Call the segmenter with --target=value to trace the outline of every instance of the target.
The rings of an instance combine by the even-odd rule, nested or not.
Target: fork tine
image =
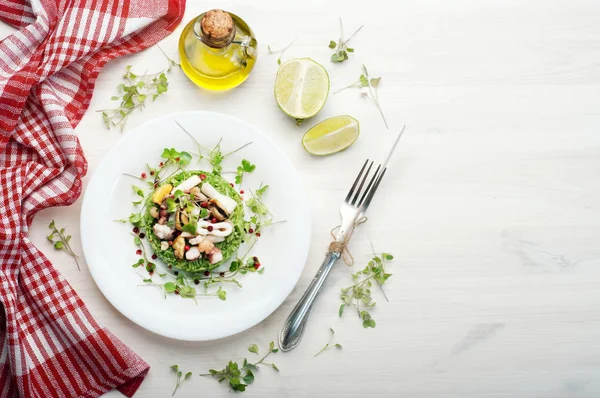
[[[351,204],[354,205],[356,204],[359,196],[362,190],[364,184],[368,177],[369,177],[370,171],[374,163],[372,160],[358,188],[355,193],[354,197],[352,200]]]
[[[350,199],[353,193],[355,188],[359,181],[364,170],[366,166],[369,161],[369,159],[367,159],[361,169],[354,183],[351,188],[346,197],[345,202],[349,202]]]
[[[384,176],[387,169],[388,168],[385,168],[380,175],[369,193],[363,205],[363,211],[367,209],[371,202],[375,193],[378,188],[380,183]]]
[[[363,203],[364,203],[365,198],[369,192],[373,184],[378,176],[381,166],[382,165],[378,165],[377,169],[376,169],[375,173],[369,183],[362,196],[358,205],[359,206]]]

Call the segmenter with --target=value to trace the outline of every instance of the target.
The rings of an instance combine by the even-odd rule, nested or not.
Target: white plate
[[[266,318],[283,302],[297,282],[305,264],[310,243],[310,217],[307,199],[300,177],[287,157],[269,138],[253,127],[234,118],[217,113],[197,111],[169,115],[147,123],[128,133],[105,157],[94,173],[84,197],[81,216],[81,234],[84,253],[92,276],[105,297],[123,314],[137,324],[155,333],[175,339],[199,341],[225,337],[248,329]],[[263,274],[253,273],[238,275],[243,288],[226,285],[227,301],[222,301],[215,297],[198,297],[198,306],[192,300],[170,295],[165,299],[159,287],[143,285],[140,274],[147,274],[144,270],[131,268],[138,258],[131,234],[132,225],[112,221],[125,218],[136,209],[131,203],[135,198],[132,187],[136,180],[122,173],[140,175],[146,164],[159,164],[162,149],[167,147],[196,152],[196,143],[176,125],[175,120],[182,124],[203,146],[211,148],[222,138],[223,154],[250,141],[254,143],[223,161],[224,171],[234,170],[245,157],[257,166],[253,173],[245,175],[242,187],[256,188],[263,182],[271,186],[263,198],[276,219],[287,221],[265,229],[252,252],[260,258],[265,270]],[[204,164],[197,167],[195,158],[188,168],[211,169]],[[223,174],[226,179],[233,179],[233,174]],[[157,267],[164,266],[157,260]]]

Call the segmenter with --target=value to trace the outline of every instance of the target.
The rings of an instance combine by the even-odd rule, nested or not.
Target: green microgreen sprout
[[[253,214],[247,226],[247,231],[251,234],[256,234],[260,235],[261,228],[272,225],[272,215],[267,207],[264,203],[262,197],[268,189],[270,185],[262,185],[254,193],[250,190],[252,197],[245,202],[246,206]]]
[[[166,53],[159,47],[161,51],[167,59],[169,66],[165,69],[156,73],[146,73],[139,75],[132,72],[132,65],[128,65],[123,76],[125,82],[118,85],[117,88],[119,95],[112,96],[111,100],[116,101],[120,101],[120,105],[116,108],[100,110],[104,122],[107,128],[116,127],[123,131],[129,115],[136,109],[143,109],[147,102],[148,97],[151,97],[153,101],[168,90],[168,79],[166,74],[170,72],[174,66],[180,65],[166,55]]]
[[[173,365],[169,367],[175,372],[176,376],[176,383],[172,396],[176,396],[175,395],[182,382],[191,378],[192,374],[192,372],[187,372],[183,377],[183,372],[179,370],[179,366],[177,365]]]
[[[363,328],[373,328],[377,325],[366,308],[373,308],[376,303],[373,299],[371,289],[373,280],[381,286],[393,275],[386,272],[385,267],[388,261],[392,261],[393,257],[390,253],[383,253],[380,255],[374,254],[372,258],[364,269],[351,275],[356,283],[349,287],[341,289],[341,293],[340,297],[343,302],[339,308],[339,316],[341,317],[346,306],[348,305],[356,307],[357,315],[363,321]]]
[[[333,348],[342,349],[342,345],[337,343],[331,344],[332,340],[335,334],[335,331],[330,327],[331,336],[330,337],[326,345],[318,352],[313,356],[316,357],[326,350],[330,348]]]
[[[279,352],[274,343],[275,342],[271,341],[267,352],[259,361],[252,363],[245,358],[241,364],[230,360],[227,365],[221,370],[210,369],[209,373],[200,375],[214,378],[218,378],[219,383],[227,381],[232,390],[242,392],[255,380],[255,376],[253,372],[259,369],[260,365],[264,365],[269,366],[279,372],[279,368],[273,363],[264,362],[270,354]],[[259,355],[259,350],[257,344],[251,344],[248,349],[249,352]]]
[[[340,36],[337,42],[332,39],[329,43],[329,48],[335,51],[331,56],[331,62],[335,62],[340,63],[348,59],[348,53],[353,53],[354,49],[346,46],[350,40],[362,29],[364,25],[362,25],[346,40],[343,39],[343,25],[341,17],[339,20],[340,26]]]
[[[382,77],[370,77],[367,69],[365,65],[362,65],[363,69],[363,75],[362,73],[357,81],[334,92],[336,94],[346,89],[353,88],[367,88],[368,92],[363,91],[361,94],[364,97],[370,100],[374,103],[378,110],[382,118],[387,130],[388,124],[379,101],[378,92],[378,87]]]
[[[269,54],[278,54],[279,56],[277,60],[278,65],[281,65],[282,61],[281,60],[286,50],[287,50],[294,44],[297,39],[298,38],[294,38],[288,45],[283,48],[279,50],[273,50],[269,44],[268,46],[268,50]]]
[[[69,254],[74,260],[76,264],[79,271],[81,271],[80,265],[78,261],[79,257],[72,249],[70,245],[71,235],[65,235],[65,228],[58,229],[55,224],[54,220],[48,225],[52,232],[46,237],[53,245],[56,250],[62,250]]]
[[[256,166],[246,159],[243,159],[240,166],[237,167],[235,181],[238,185],[242,183],[244,173],[250,173],[254,171],[256,167]]]

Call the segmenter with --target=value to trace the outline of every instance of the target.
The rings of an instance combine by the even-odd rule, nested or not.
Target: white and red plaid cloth
[[[16,32],[0,42],[0,397],[95,397],[115,388],[128,396],[133,396],[150,367],[111,333],[97,324],[72,288],[28,238],[28,228],[35,214],[46,207],[72,204],[80,195],[87,164],[74,130],[89,105],[96,78],[104,64],[112,58],[136,52],[156,43],[173,31],[182,18],[185,0],[0,0],[0,19],[16,28]]]

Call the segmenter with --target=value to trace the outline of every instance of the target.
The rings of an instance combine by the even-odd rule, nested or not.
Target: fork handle
[[[304,328],[313,305],[330,271],[334,264],[340,257],[340,252],[331,251],[327,253],[324,261],[304,294],[292,311],[286,320],[279,334],[279,346],[282,351],[289,351],[295,348],[299,343],[303,334]]]

